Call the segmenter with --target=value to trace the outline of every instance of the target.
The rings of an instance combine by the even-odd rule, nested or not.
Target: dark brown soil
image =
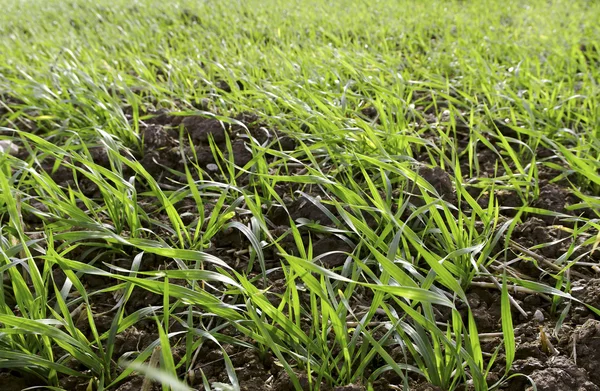
[[[260,122],[256,116],[249,114],[242,114],[229,123],[213,118],[202,116],[172,116],[165,112],[160,112],[145,121],[141,131],[141,138],[143,142],[143,152],[138,158],[146,170],[157,179],[162,180],[169,177],[173,180],[182,179],[186,162],[196,163],[210,176],[218,176],[220,169],[218,165],[232,155],[234,164],[241,168],[251,161],[253,154],[251,145],[253,142],[262,147],[268,147],[278,150],[293,150],[296,142],[290,137],[284,135],[273,129],[268,129]]]
[[[571,360],[563,356],[557,356],[546,360],[545,362],[535,361],[535,359],[530,359],[532,367],[539,366],[539,368],[534,369],[529,375],[534,383],[536,384],[537,390],[544,391],[556,391],[563,390],[568,391],[572,390],[583,391],[595,391],[600,389],[599,387],[590,381],[587,373],[581,369]]]
[[[444,200],[448,201],[452,201],[455,199],[454,192],[454,186],[451,179],[450,175],[438,166],[437,166],[432,168],[428,167],[419,167],[417,173],[431,184],[434,188],[439,196],[441,196]]]
[[[20,391],[28,387],[35,385],[36,384],[32,384],[23,378],[24,377],[17,376],[7,372],[2,372],[0,375],[0,384],[3,390],[10,391]]]

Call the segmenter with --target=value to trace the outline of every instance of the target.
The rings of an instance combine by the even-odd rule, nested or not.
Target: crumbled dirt
[[[590,280],[586,282],[580,281],[574,282],[572,290],[572,295],[583,302],[600,309],[600,278],[590,279]]]
[[[449,174],[440,167],[437,166],[432,168],[430,167],[419,167],[417,173],[430,183],[434,188],[439,195],[444,199],[449,201],[454,198],[454,188],[453,183]]]
[[[532,203],[534,207],[543,209],[554,212],[562,213],[566,213],[566,206],[568,205],[568,201],[570,197],[570,192],[564,188],[554,184],[547,184],[540,188],[540,193],[538,199]],[[550,221],[552,224],[556,219],[551,216],[546,216]]]
[[[203,116],[179,116],[173,115],[166,111],[156,111],[152,117],[141,124],[141,138],[143,146],[143,152],[141,156],[137,156],[141,163],[151,175],[160,180],[164,177],[176,179],[180,176],[175,173],[183,173],[186,161],[191,161],[197,164],[209,174],[218,175],[219,150],[224,159],[230,159],[228,144],[229,139],[234,164],[243,167],[253,159],[253,152],[250,144],[254,142],[262,146],[269,146],[275,150],[293,150],[296,145],[295,140],[289,136],[285,136],[276,130],[266,128],[254,114],[243,113],[234,118],[232,124],[217,119]],[[215,151],[210,143],[214,143]]]
[[[226,125],[222,122],[215,119],[196,116],[191,116],[189,117],[184,117],[180,125],[183,125],[184,133],[184,138],[190,137],[194,146],[206,145],[212,137],[215,143],[220,144],[224,142],[226,138]],[[178,131],[176,129],[170,133],[173,135],[177,135]]]
[[[155,340],[157,336],[151,334],[147,331],[143,330],[139,330],[133,326],[116,335],[115,348],[114,354],[118,357],[128,352],[136,352],[146,347]]]
[[[516,215],[517,209],[523,206],[524,202],[516,191],[506,190],[497,190],[494,195],[496,200],[500,207],[501,212],[506,216],[512,217]],[[487,202],[485,205],[487,206]]]
[[[530,376],[540,390],[599,390],[600,380],[596,370],[597,363],[600,358],[600,327],[600,321],[593,319],[589,319],[582,325],[577,325],[568,321],[564,323],[556,336],[551,332],[555,324],[548,312],[543,311],[543,320],[530,319],[524,322],[517,320],[515,326],[516,348],[515,359],[511,372]],[[509,383],[509,389],[531,389],[529,381],[525,377],[519,376],[512,379]],[[542,342],[540,328],[544,329],[544,333],[554,348],[554,352],[550,351]],[[529,313],[537,302],[519,301]],[[501,373],[503,369],[499,367],[497,372]]]
[[[433,188],[435,192],[432,196],[435,197],[435,193],[444,200],[455,205],[456,201],[456,197],[452,180],[448,172],[437,166],[433,167],[423,166],[419,166],[416,170],[417,174],[428,182]],[[422,195],[426,190],[420,188],[412,178],[408,178],[407,196],[408,195],[411,204],[417,207],[424,206],[425,202]]]
[[[531,215],[528,219],[517,225],[512,233],[511,239],[516,243],[524,248],[528,249],[529,254],[534,253],[540,256],[548,262],[559,264],[556,260],[560,259],[569,254],[569,261],[579,258],[589,262],[597,262],[599,254],[593,253],[591,245],[583,243],[588,239],[583,235],[578,236],[574,239],[568,228],[562,225],[548,225],[548,221],[536,215]],[[528,260],[522,259],[519,263],[518,269],[531,277],[538,277],[544,273],[546,264],[541,264]],[[594,277],[593,269],[589,268],[576,267],[575,272],[577,277],[587,276]],[[513,247],[509,252],[516,257],[520,254],[520,250]],[[589,288],[590,293],[593,294],[594,288]],[[566,259],[561,265],[566,265]],[[580,283],[575,280],[575,284]]]
[[[272,387],[272,390],[277,391],[296,391],[296,389],[291,378],[285,371],[281,371],[278,377],[275,381]],[[310,388],[310,383],[307,375],[301,374],[297,375],[300,386],[303,391],[308,391]]]
[[[91,147],[88,149],[94,163],[95,163],[102,167],[106,168],[110,168],[110,159],[107,152],[106,148],[98,146],[94,147]]]
[[[497,152],[491,150],[486,147],[480,146],[478,151],[476,155],[476,162],[479,169],[479,176],[491,178],[505,174],[505,169],[502,164]],[[468,160],[461,166],[461,170],[465,173],[468,173],[469,171],[470,162]]]
[[[588,371],[590,380],[596,385],[600,385],[600,373],[598,370],[598,364],[600,361],[600,321],[594,319],[590,319],[576,329],[572,336],[571,342],[575,347],[577,356],[576,357],[577,363],[582,367]]]
[[[287,389],[287,381],[291,382],[285,371],[273,365],[273,360],[271,356],[266,356],[262,360],[254,350],[242,350],[228,346],[225,349],[230,357],[240,384],[241,390],[250,391],[268,389],[267,384],[273,377],[277,378],[269,388],[273,390]],[[225,367],[223,354],[220,350],[212,348],[210,344],[202,347],[202,351],[207,353],[199,356],[198,368],[194,371],[192,385],[197,387],[201,390],[203,390],[201,371],[206,376],[210,383],[217,382],[229,383]]]
[[[571,243],[560,240],[569,237],[568,233],[557,228],[549,227],[544,220],[537,217],[531,217],[523,223],[518,225],[513,232],[512,238],[522,245],[528,248],[540,245],[545,245],[536,250],[547,258],[557,259],[565,250],[565,245]]]
[[[542,369],[536,369],[529,375],[536,385],[538,391],[595,391],[600,390],[600,387],[591,382],[586,371],[580,368],[571,360],[563,356],[553,356],[545,362],[546,367]],[[527,390],[534,389],[528,386]]]
[[[500,320],[500,312],[499,299],[498,295],[491,294],[491,292],[481,289],[474,289],[467,294],[467,298],[473,314],[475,321],[480,332],[490,332],[498,330],[498,324]]]
[[[143,142],[144,151],[158,150],[176,147],[178,144],[177,140],[167,133],[163,127],[159,125],[150,125],[141,131],[141,138]]]

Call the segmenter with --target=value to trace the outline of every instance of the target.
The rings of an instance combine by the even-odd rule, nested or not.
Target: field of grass
[[[1,390],[320,390],[343,391],[390,390],[600,390],[600,248],[600,2],[579,0],[394,1],[254,0],[244,1],[0,0],[0,375]]]

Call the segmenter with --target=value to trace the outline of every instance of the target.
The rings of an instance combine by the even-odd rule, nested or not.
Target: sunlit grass
[[[470,384],[477,390],[497,389],[506,384],[515,352],[514,315],[523,311],[511,295],[516,287],[548,296],[560,325],[569,307],[571,282],[594,265],[600,241],[598,55],[600,5],[587,1],[481,2],[352,1],[336,4],[321,1],[177,2],[8,1],[0,0],[0,139],[0,270],[4,283],[0,292],[0,367],[38,378],[39,384],[59,388],[64,377],[76,376],[96,390],[114,389],[135,372],[172,389],[189,389],[194,382],[208,389],[241,389],[227,346],[256,350],[261,358],[271,357],[288,375],[294,388],[301,389],[301,375],[307,375],[309,389],[360,383],[370,390],[386,372],[395,372],[404,388],[417,378],[449,391]],[[213,138],[208,141],[216,170],[205,169],[182,131],[177,151],[184,162],[182,170],[166,169],[167,178],[153,175],[142,162],[144,129],[162,109],[181,116],[200,115],[248,130],[239,113],[255,113],[267,132],[291,136],[297,146],[286,150],[275,138],[266,143],[247,137],[253,158],[243,165],[234,163],[234,142],[227,136],[221,149]],[[492,353],[482,351],[479,331],[466,296],[474,283],[497,290],[502,300],[502,341]],[[513,231],[531,215],[546,219],[571,245],[554,260],[538,253],[551,243],[525,248],[511,239]],[[229,384],[211,384],[198,364],[201,348],[209,342],[221,350]],[[153,326],[157,338],[137,350],[116,354],[116,336],[141,324]],[[552,210],[539,199],[547,183],[559,183],[573,201],[562,210]],[[289,198],[302,199],[332,222],[292,217]],[[338,254],[315,254],[315,244],[325,236],[347,244]],[[243,248],[218,249],[215,243],[224,232],[239,234]],[[529,280],[512,267],[518,261],[534,263],[544,278]],[[131,309],[133,292],[150,292],[161,300]],[[273,221],[271,210],[286,207],[284,233]],[[498,363],[507,367],[498,380],[488,384],[487,376]],[[97,307],[107,294],[116,300],[111,309]],[[271,275],[282,275],[285,283],[276,291]],[[93,157],[99,147],[107,155],[103,165]],[[103,280],[103,288],[88,286],[92,276]],[[329,268],[325,260],[335,255],[341,262]],[[111,318],[109,326],[100,325],[101,315]],[[185,354],[175,357],[171,352],[183,347]],[[194,206],[182,212],[183,201]],[[6,152],[19,146],[16,157]]]

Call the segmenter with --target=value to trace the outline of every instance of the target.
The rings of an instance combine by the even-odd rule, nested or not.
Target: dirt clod
[[[253,156],[251,151],[246,147],[246,143],[241,139],[236,139],[232,144],[232,152],[235,164],[239,166],[243,166],[247,164],[251,160]]]
[[[280,150],[285,151],[290,151],[295,149],[297,145],[297,143],[292,137],[286,136],[281,136],[277,138],[277,142],[274,147],[278,146]]]
[[[495,306],[497,303],[497,299],[490,295],[485,296],[485,292],[478,291],[480,292],[468,292],[467,297],[475,321],[479,330],[483,332],[490,332],[496,330],[499,317]]]
[[[538,251],[547,258],[555,259],[562,255],[564,243],[559,240],[567,237],[567,233],[556,228],[549,227],[545,221],[537,217],[531,217],[523,223],[517,226],[512,234],[514,239],[524,246],[530,248],[534,246],[539,246]]]
[[[367,118],[371,120],[376,120],[379,116],[379,114],[376,108],[372,106],[368,106],[361,109],[361,114]]]
[[[572,288],[571,294],[583,303],[590,305],[596,308],[600,308],[600,278],[595,278],[588,281],[574,281]],[[593,313],[586,307],[582,304],[576,302],[572,311],[572,320],[576,323],[583,324],[589,319],[594,317]]]
[[[207,144],[210,137],[212,136],[214,140],[217,144],[223,143],[225,140],[225,126],[220,120],[206,118],[198,116],[191,116],[183,118],[182,123],[184,129],[190,136],[195,146]]]
[[[563,356],[555,356],[548,360],[548,368],[533,371],[530,376],[535,383],[538,391],[599,391],[600,387],[591,382],[586,371],[577,367],[573,361]],[[531,386],[528,390],[533,390]]]
[[[547,184],[540,189],[540,193],[538,198],[533,204],[534,207],[541,208],[549,211],[561,213],[565,213],[566,209],[567,201],[570,194],[566,189],[554,184]],[[549,217],[553,219],[550,215]]]
[[[437,166],[432,168],[428,167],[420,167],[417,172],[421,176],[430,183],[441,197],[446,200],[450,200],[453,196],[454,189],[452,181],[450,175],[440,167]]]
[[[571,343],[575,345],[577,356],[577,363],[589,372],[590,380],[596,384],[600,384],[600,372],[598,372],[598,364],[600,361],[600,321],[594,319],[590,319],[581,326],[575,332],[572,337]]]
[[[1,389],[7,391],[20,391],[30,386],[24,378],[13,375],[9,373],[4,372],[0,374],[0,381]]]
[[[278,377],[275,381],[273,385],[272,390],[277,391],[295,391],[296,389],[293,382],[288,373],[281,371]],[[304,374],[297,375],[299,384],[302,390],[306,391],[310,389],[310,383],[308,377]]]
[[[340,252],[351,252],[352,250],[349,244],[337,237],[326,237],[315,242],[313,246],[313,256],[317,257],[326,253],[335,251]],[[327,267],[337,267],[343,265],[348,255],[341,253],[333,253],[320,258],[320,261]]]
[[[141,130],[141,137],[143,141],[144,151],[173,147],[177,144],[176,140],[171,137],[165,130],[162,126],[158,125],[151,125]]]
[[[289,219],[290,217],[295,221],[299,219],[304,219],[324,225],[328,226],[333,224],[333,221],[325,211],[326,210],[333,214],[335,213],[335,208],[330,205],[326,205],[316,198],[310,199],[304,196],[300,196],[298,199],[292,200],[286,197],[284,200],[288,213],[285,210],[282,206],[275,206],[268,213],[269,217],[274,224],[280,226],[289,226]]]

